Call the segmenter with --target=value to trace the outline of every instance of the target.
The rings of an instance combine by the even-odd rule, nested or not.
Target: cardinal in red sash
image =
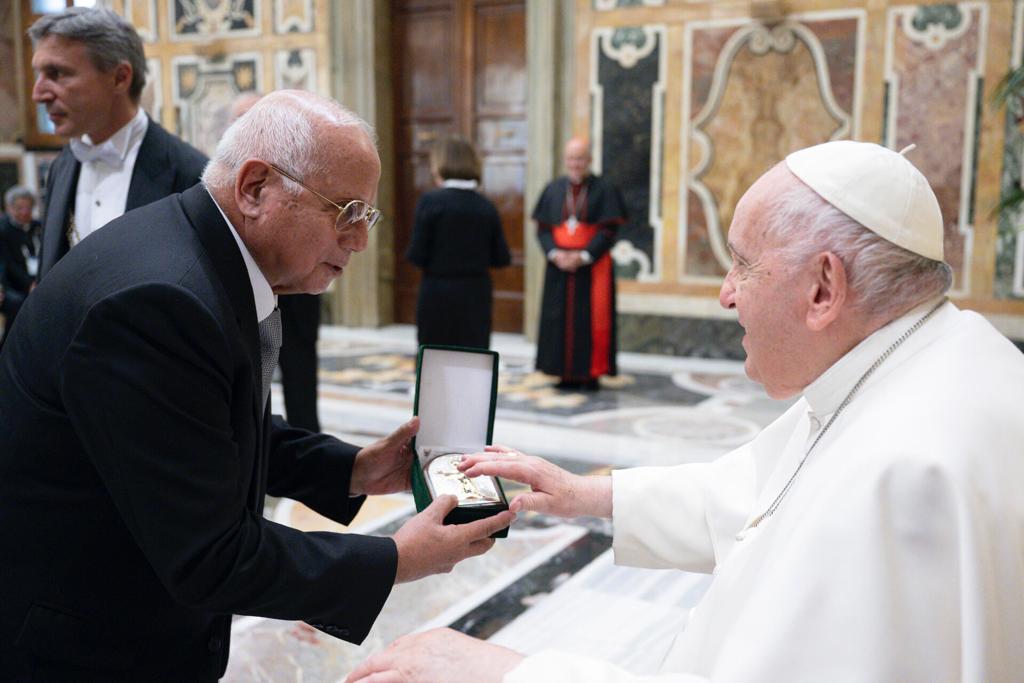
[[[549,183],[539,198],[532,215],[538,226],[538,237],[547,259],[536,362],[537,370],[560,377],[559,388],[597,390],[600,375],[616,375],[615,290],[613,263],[609,252],[616,240],[617,231],[627,220],[625,204],[617,188],[589,171],[591,160],[588,141],[577,137],[567,141],[564,154],[566,174]]]

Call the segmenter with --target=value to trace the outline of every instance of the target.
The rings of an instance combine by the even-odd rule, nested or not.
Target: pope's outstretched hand
[[[517,496],[510,502],[510,509],[514,512],[529,510],[564,517],[591,516],[609,518],[612,512],[612,485],[610,476],[583,476],[573,474],[539,457],[529,456],[509,447],[497,445],[486,447],[485,452],[467,455],[457,467],[470,478],[482,475],[496,476],[526,484],[531,487],[531,491]]]

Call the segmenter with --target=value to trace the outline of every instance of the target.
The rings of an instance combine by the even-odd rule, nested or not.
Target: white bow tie
[[[84,163],[92,161],[102,161],[115,168],[120,168],[123,164],[123,159],[120,152],[113,144],[110,139],[98,145],[93,145],[85,142],[79,138],[74,138],[70,140],[70,148],[72,153],[79,162]]]

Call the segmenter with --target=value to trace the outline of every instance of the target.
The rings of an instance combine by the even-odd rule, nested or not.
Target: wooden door
[[[393,53],[396,124],[396,144],[395,321],[415,323],[415,305],[420,273],[404,257],[411,238],[415,202],[420,195],[433,188],[427,157],[431,143],[441,135],[460,134],[474,143],[482,161],[482,192],[497,206],[512,255],[512,266],[492,271],[494,282],[494,331],[522,332],[524,264],[523,235],[523,197],[526,167],[526,45],[524,0],[393,0]]]

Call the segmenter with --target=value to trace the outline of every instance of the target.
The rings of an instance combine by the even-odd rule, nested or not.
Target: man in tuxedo
[[[28,31],[35,48],[31,66],[38,75],[32,91],[33,101],[44,105],[57,134],[70,139],[52,164],[46,184],[43,246],[39,271],[40,280],[76,244],[121,214],[195,185],[207,161],[205,156],[152,121],[138,105],[147,72],[142,42],[132,25],[109,10],[72,7],[61,13],[44,15]]]
[[[4,334],[9,331],[20,308],[34,284],[38,269],[38,259],[41,241],[41,224],[32,216],[35,205],[35,196],[27,187],[15,185],[3,195],[8,215],[0,215],[0,311],[5,315]],[[0,349],[4,342],[0,337]]]
[[[226,669],[232,613],[305,621],[330,635],[357,643],[363,641],[394,584],[449,570],[456,562],[491,548],[491,535],[513,521],[512,512],[456,527],[442,524],[457,501],[444,495],[389,537],[299,532],[262,517],[265,494],[290,497],[343,524],[349,524],[366,495],[408,490],[412,455],[408,442],[419,427],[416,418],[363,449],[291,426],[269,412],[269,385],[281,339],[276,294],[323,291],[366,244],[380,213],[374,207],[381,165],[367,124],[331,100],[295,90],[270,94],[226,131],[200,185],[126,214],[74,248],[34,290],[0,359],[0,523],[0,681],[216,681]]]

